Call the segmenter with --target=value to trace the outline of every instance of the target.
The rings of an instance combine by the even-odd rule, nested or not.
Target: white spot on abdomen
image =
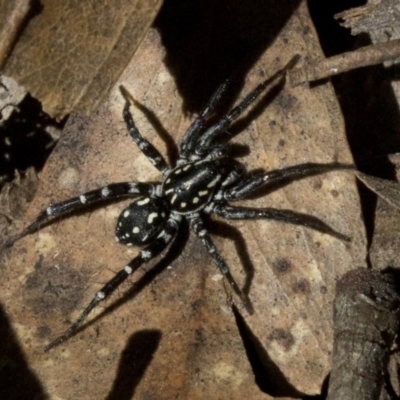
[[[148,223],[151,224],[153,223],[154,218],[158,217],[158,213],[154,212],[152,213],[150,213],[147,220]]]

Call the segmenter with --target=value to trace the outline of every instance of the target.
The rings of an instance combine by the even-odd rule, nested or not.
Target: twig
[[[301,68],[294,69],[288,72],[288,78],[292,87],[297,86],[305,82],[313,81],[325,78],[358,68],[379,64],[383,62],[395,59],[400,57],[400,38],[389,42],[366,46],[351,52],[346,52],[339,55],[328,58],[314,65],[307,65]]]

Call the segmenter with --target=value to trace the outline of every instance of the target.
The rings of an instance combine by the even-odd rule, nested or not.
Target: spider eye
[[[132,245],[141,245],[147,243],[157,235],[163,228],[168,217],[168,210],[164,201],[158,198],[142,197],[137,199],[121,212],[117,222],[116,231],[116,240],[121,243],[129,246]]]

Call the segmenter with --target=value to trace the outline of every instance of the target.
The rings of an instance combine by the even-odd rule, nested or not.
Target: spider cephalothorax
[[[209,118],[214,112],[217,104],[227,88],[230,80],[222,84],[182,138],[179,157],[174,168],[170,167],[164,158],[155,147],[142,136],[136,127],[129,109],[131,100],[127,91],[121,87],[121,92],[126,101],[123,114],[130,135],[141,151],[161,173],[163,177],[162,182],[156,184],[131,182],[114,183],[59,203],[51,205],[41,212],[31,224],[20,234],[10,240],[9,245],[26,235],[36,231],[44,224],[56,218],[97,202],[129,197],[134,198],[133,202],[121,212],[116,225],[116,239],[119,243],[127,245],[146,245],[143,250],[100,289],[79,317],[65,333],[47,346],[47,350],[63,342],[73,335],[91,311],[103,300],[112,294],[116,288],[142,265],[158,255],[171,243],[181,225],[182,220],[186,219],[235,293],[240,297],[250,314],[253,310],[248,299],[235,282],[224,259],[219,253],[203,223],[204,214],[214,214],[227,219],[271,219],[289,223],[303,225],[348,241],[348,238],[334,230],[317,218],[287,210],[268,208],[252,208],[230,205],[232,201],[244,199],[266,185],[284,182],[337,169],[354,168],[350,165],[334,164],[317,164],[309,163],[268,172],[259,170],[255,172],[247,172],[243,165],[229,155],[229,141],[232,136],[227,130],[231,123],[262,93],[269,83],[278,78],[284,79],[285,68],[252,90],[238,105],[210,127],[206,127]]]
[[[163,194],[167,199],[173,212],[184,215],[189,215],[194,212],[204,209],[211,200],[216,190],[225,176],[228,170],[225,159],[218,159],[216,160],[204,160],[183,164],[172,170],[163,183]]]

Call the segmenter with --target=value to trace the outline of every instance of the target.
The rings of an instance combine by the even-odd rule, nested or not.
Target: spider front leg
[[[168,220],[164,229],[157,237],[154,241],[141,251],[139,255],[137,256],[121,270],[98,291],[92,300],[73,324],[66,330],[64,334],[57,338],[44,348],[45,353],[46,352],[68,340],[72,336],[74,335],[92,310],[97,307],[98,304],[107,298],[132,274],[143,264],[148,262],[162,252],[172,240],[176,233],[179,227],[179,221],[172,219]]]
[[[195,216],[190,219],[190,225],[194,232],[199,237],[203,244],[206,248],[209,254],[219,269],[221,273],[228,282],[231,287],[235,293],[239,296],[243,304],[247,311],[250,315],[254,313],[253,308],[248,298],[242,291],[238,286],[230,272],[229,268],[226,262],[223,258],[219,253],[209,234],[205,228],[203,222],[199,216]]]
[[[128,91],[122,86],[120,86],[121,93],[126,101],[123,111],[123,117],[130,135],[133,140],[137,145],[142,152],[157,169],[164,175],[165,175],[170,171],[170,167],[164,158],[161,154],[155,147],[155,146],[142,136],[139,131],[134,122],[132,115],[129,110],[131,104],[131,100],[134,101],[131,97]]]
[[[156,191],[157,185],[144,183],[126,182],[121,182],[108,185],[98,189],[90,191],[79,196],[54,204],[49,205],[47,208],[40,212],[36,218],[19,234],[8,240],[5,244],[6,247],[12,246],[19,239],[40,229],[45,224],[57,218],[81,209],[86,206],[102,201],[112,200],[124,197],[134,197],[142,195],[147,196],[153,195]]]
[[[272,80],[271,77],[260,84],[247,95],[239,104],[223,117],[214,125],[208,129],[200,139],[196,145],[195,152],[198,156],[202,156],[210,151],[213,146],[218,143],[218,139],[222,136],[224,137],[224,142],[228,142],[233,136],[227,130],[234,120],[238,118],[261,94]]]
[[[205,126],[207,119],[211,117],[215,110],[223,95],[224,95],[232,80],[232,76],[225,81],[225,82],[220,85],[212,96],[207,104],[198,117],[194,120],[190,126],[182,139],[180,146],[180,160],[183,164],[192,154],[199,137],[203,130]]]
[[[338,232],[322,221],[313,216],[294,212],[294,211],[284,209],[264,208],[260,209],[256,208],[240,207],[236,207],[224,205],[218,205],[214,207],[213,212],[222,217],[228,219],[235,219],[239,220],[248,219],[268,219],[297,225],[301,225],[332,236],[344,241],[351,241],[350,237]]]
[[[272,82],[279,78],[280,79],[276,86],[284,82],[286,71],[292,68],[298,61],[299,57],[295,55],[282,69],[278,71],[272,76],[261,83],[256,87],[235,107],[223,117],[214,125],[209,128],[202,136],[196,144],[195,152],[198,156],[202,156],[210,151],[210,149],[216,145],[220,141],[227,142],[232,138],[233,134],[227,131],[232,122],[238,118],[264,91]]]

